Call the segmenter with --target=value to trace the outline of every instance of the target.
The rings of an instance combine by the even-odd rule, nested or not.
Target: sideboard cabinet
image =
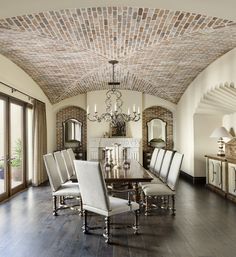
[[[215,155],[206,155],[206,186],[210,189],[235,202],[236,202],[236,159],[232,159]]]

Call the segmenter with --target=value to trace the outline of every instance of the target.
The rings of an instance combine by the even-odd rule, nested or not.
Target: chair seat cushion
[[[151,181],[152,182],[141,182],[138,184],[142,187],[149,184],[162,184],[163,182],[151,172],[149,170],[148,174],[153,178]]]
[[[146,196],[156,196],[171,195],[175,195],[175,191],[171,190],[167,185],[163,184],[148,184],[150,185],[146,185],[142,187],[143,191]]]
[[[142,187],[150,184],[162,184],[163,182],[158,178],[153,176],[153,180],[150,182],[141,182],[138,184]]]
[[[128,206],[128,200],[110,196],[109,198],[110,202],[110,207],[109,216],[110,216],[121,213],[129,211],[134,211],[139,209],[139,204],[135,202],[131,202],[130,206],[129,204]]]
[[[61,186],[57,191],[53,192],[53,195],[58,196],[80,196],[80,192],[78,184],[76,182],[76,186],[75,183],[69,183],[67,184],[61,185]]]
[[[84,209],[101,215],[106,216],[111,216],[122,213],[130,211],[134,211],[139,209],[139,204],[135,202],[131,202],[131,205],[128,205],[128,200],[115,197],[109,196],[110,206],[110,210],[108,211],[100,209],[95,208],[91,206],[89,206],[85,204],[83,206]]]

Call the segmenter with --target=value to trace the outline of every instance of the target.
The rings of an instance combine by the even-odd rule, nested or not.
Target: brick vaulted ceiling
[[[236,23],[229,20],[192,13],[159,9],[126,7],[97,7],[93,8],[67,9],[58,11],[48,11],[40,13],[0,19],[0,53],[13,61],[28,73],[40,86],[53,104],[72,96],[90,91],[109,88],[108,83],[112,78],[111,65],[107,62],[112,59],[120,61],[116,68],[116,79],[121,82],[120,89],[136,90],[158,96],[171,102],[177,103],[187,87],[198,74],[212,62],[223,54],[236,47]]]

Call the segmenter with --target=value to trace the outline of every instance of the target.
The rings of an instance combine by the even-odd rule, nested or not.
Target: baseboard
[[[194,177],[190,175],[183,171],[181,171],[180,174],[181,177],[187,181],[193,184],[206,184],[206,177]]]

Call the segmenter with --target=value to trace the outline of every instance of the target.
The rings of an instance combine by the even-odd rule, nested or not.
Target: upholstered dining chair
[[[156,176],[159,176],[162,164],[165,154],[166,150],[162,149],[160,149],[157,156],[156,162],[154,167],[153,172]]]
[[[75,173],[73,162],[71,162],[70,156],[68,151],[66,150],[62,150],[61,153],[65,163],[68,175],[70,180],[74,182],[77,182],[77,178]]]
[[[176,187],[179,175],[182,162],[183,158],[183,154],[181,154],[177,152],[175,152],[173,157],[167,178],[166,183],[166,184],[163,183],[149,184],[142,186],[142,189],[145,197],[146,207],[145,211],[145,215],[148,215],[148,200],[149,198],[158,197],[172,197],[172,215],[175,215],[175,210],[176,212],[175,205],[175,201]]]
[[[135,217],[134,230],[136,234],[138,231],[138,223],[139,205],[135,202],[129,202],[126,200],[120,198],[109,196],[108,195],[105,182],[99,162],[84,161],[80,161],[76,160],[74,162],[82,197],[84,214],[83,232],[86,233],[88,232],[87,217],[87,212],[89,211],[101,215],[105,217],[105,232],[103,235],[105,238],[105,242],[110,243],[110,220],[111,216],[117,215],[122,213],[134,211],[135,213]]]
[[[67,169],[65,162],[62,155],[61,151],[56,151],[58,152],[54,152],[54,156],[56,163],[58,171],[61,181],[62,184],[69,183],[71,183],[69,175]]]
[[[69,155],[71,163],[73,170],[73,174],[75,174],[74,160],[76,160],[74,152],[72,149],[73,148],[68,148],[67,151]]]
[[[171,163],[173,156],[175,152],[170,150],[166,150],[162,163],[159,174],[160,182],[162,181],[162,182],[166,183],[167,178]]]
[[[159,148],[155,148],[152,154],[149,167],[149,170],[152,172],[154,168],[158,154],[159,150]]]
[[[68,197],[66,196],[79,197],[81,200],[80,194],[80,190],[78,184],[72,183],[66,184],[68,183],[64,184],[61,183],[61,179],[59,175],[58,167],[54,158],[52,154],[47,154],[43,156],[43,158],[44,162],[49,179],[53,197],[53,215],[57,217],[57,211],[62,208],[60,206],[58,209],[57,201],[57,197]],[[80,200],[81,208],[81,212],[82,210],[82,205]]]
[[[166,150],[163,160],[159,159],[158,162],[161,161],[161,166],[159,174],[159,177],[155,176],[154,177],[151,173],[150,175],[152,175],[153,179],[151,182],[141,182],[140,185],[142,187],[146,185],[151,183],[152,184],[161,184],[162,182],[166,183],[166,181],[169,170],[174,153],[174,151],[168,150]],[[156,165],[159,166],[160,166],[157,162],[156,161]]]

